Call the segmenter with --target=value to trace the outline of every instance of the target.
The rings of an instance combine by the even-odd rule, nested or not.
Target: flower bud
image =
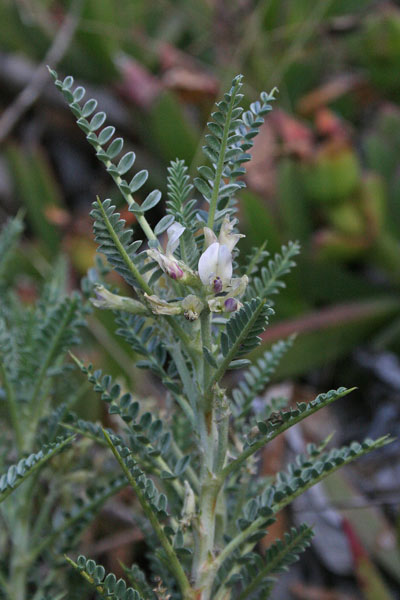
[[[151,310],[153,314],[172,315],[177,315],[182,313],[183,309],[180,302],[168,302],[154,295],[149,296],[149,295],[145,293],[144,296],[149,305]]]
[[[148,314],[146,307],[141,303],[128,297],[120,296],[109,291],[102,285],[99,284],[95,286],[94,291],[96,297],[90,299],[91,303],[97,308],[116,310],[120,310],[136,314]]]
[[[153,260],[157,262],[165,274],[175,280],[179,280],[183,278],[184,272],[179,263],[176,259],[171,256],[168,256],[156,249],[151,249],[146,252]]]

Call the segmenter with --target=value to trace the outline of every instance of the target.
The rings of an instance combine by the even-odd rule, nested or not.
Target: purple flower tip
[[[223,285],[221,278],[218,276],[214,279],[213,284],[213,289],[214,293],[218,294],[219,293],[222,291]]]
[[[174,265],[174,267],[170,269],[169,270],[168,274],[171,278],[175,280],[180,279],[183,277],[183,271],[178,265]]]
[[[237,310],[238,303],[237,302],[234,298],[227,298],[224,303],[226,313],[227,312],[233,312]]]

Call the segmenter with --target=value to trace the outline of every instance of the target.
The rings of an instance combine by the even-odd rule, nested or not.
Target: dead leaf
[[[342,593],[338,591],[328,589],[315,586],[309,586],[299,582],[291,586],[290,590],[294,597],[300,600],[359,600],[355,596]]]
[[[364,78],[359,75],[349,74],[342,74],[304,96],[299,100],[297,107],[298,112],[304,116],[309,116],[316,112],[320,108],[325,106],[340,97],[352,91],[361,89],[366,87],[366,82]]]
[[[318,134],[325,137],[336,138],[345,140],[349,139],[350,135],[349,127],[332,111],[327,108],[321,108],[316,111],[315,122],[316,129]]]
[[[219,81],[214,75],[206,70],[201,63],[189,55],[179,50],[170,44],[165,43],[161,45],[159,56],[163,72],[162,79],[164,86],[176,92],[186,101],[196,103],[200,101],[213,99],[218,93],[219,89]]]
[[[246,181],[249,188],[253,191],[265,197],[272,196],[275,189],[276,170],[274,166],[274,161],[277,150],[276,138],[269,122],[265,122],[261,127],[258,135],[255,139],[253,148],[249,152],[252,156],[252,160],[246,164]]]
[[[309,158],[313,155],[314,149],[314,145],[313,134],[310,128],[299,120],[281,110],[274,110],[269,119],[274,132],[281,141],[283,145],[282,152],[286,155],[294,155],[303,159]]]
[[[117,86],[119,93],[127,100],[135,104],[145,110],[149,109],[159,95],[162,89],[162,85],[158,78],[133,58],[124,56],[117,61],[122,77],[122,79]]]
[[[63,228],[69,225],[71,221],[71,217],[70,213],[66,210],[55,205],[47,205],[44,210],[44,214],[48,221],[55,225]]]
[[[205,98],[213,98],[218,94],[218,83],[216,79],[207,74],[180,67],[176,67],[167,71],[162,78],[164,85],[171,90],[178,92],[184,101],[196,102]]]

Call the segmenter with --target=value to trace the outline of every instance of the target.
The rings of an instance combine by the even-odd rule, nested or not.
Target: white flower
[[[216,294],[226,290],[230,285],[232,276],[232,252],[241,237],[245,237],[242,234],[232,233],[237,220],[233,219],[231,222],[227,216],[223,221],[218,238],[214,232],[209,227],[204,227],[204,231],[205,245],[206,249],[200,258],[198,266],[199,275],[203,284],[211,287],[212,291]]]
[[[177,260],[173,255],[179,244],[179,239],[185,230],[185,227],[175,221],[167,230],[168,240],[165,253],[159,250],[154,248],[147,250],[147,254],[155,261],[156,261],[164,272],[171,278],[182,282],[195,281],[195,275],[192,270],[181,261]]]
[[[230,283],[232,276],[232,256],[228,246],[221,244],[218,242],[214,242],[209,246],[201,256],[198,265],[199,276],[203,284],[212,288],[215,293],[219,293],[224,290],[226,286]]]

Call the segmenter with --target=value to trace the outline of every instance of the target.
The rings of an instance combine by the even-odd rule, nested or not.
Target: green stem
[[[199,501],[199,511],[197,533],[198,531],[198,546],[197,551],[194,557],[192,569],[192,576],[195,582],[195,589],[200,595],[197,597],[202,600],[208,600],[213,583],[213,578],[211,575],[212,566],[214,559],[213,555],[215,532],[216,510],[218,491],[219,487],[215,478],[210,473],[206,481],[202,483],[201,493]]]
[[[227,405],[222,408],[220,416],[217,420],[218,442],[215,459],[214,468],[215,473],[219,475],[221,481],[222,480],[221,475],[226,459],[228,444],[229,416],[228,406]]]
[[[10,596],[12,600],[25,600],[26,596],[27,578],[28,569],[25,563],[25,557],[29,542],[29,524],[26,519],[20,520],[15,524],[15,541],[11,550],[10,573],[10,579],[11,583]]]
[[[117,450],[107,432],[103,428],[103,433],[107,442],[117,461],[135,492],[142,507],[144,513],[150,522],[168,558],[170,568],[177,580],[182,593],[183,598],[190,598],[190,593],[191,587],[189,581],[177,556],[164,531],[151,507],[150,507],[136,481]]]
[[[201,311],[200,319],[201,329],[202,345],[206,347],[211,353],[212,351],[211,321],[210,311],[206,310]],[[204,392],[207,390],[212,376],[212,368],[208,361],[204,359],[203,362],[203,386]],[[210,405],[206,406],[206,411],[211,409]]]
[[[194,428],[196,420],[195,415],[195,414],[192,408],[187,400],[182,395],[178,394],[174,394],[174,397],[176,401],[186,416],[188,420]]]
[[[27,582],[29,570],[29,563],[28,556],[31,538],[30,517],[32,513],[32,503],[35,496],[34,492],[37,482],[37,471],[29,482],[14,495],[13,500],[15,504],[15,518],[11,536],[10,565],[9,578],[10,584],[9,588],[11,600],[25,600],[27,596]]]
[[[18,413],[18,409],[14,387],[8,377],[4,364],[0,362],[0,375],[6,394],[8,404],[11,423],[15,433],[17,447],[20,452],[23,445],[23,438],[21,428],[21,417]]]
[[[39,538],[43,535],[42,529],[49,520],[50,511],[51,511],[53,504],[59,493],[59,487],[52,480],[49,486],[50,488],[41,506],[38,517],[36,518],[31,534],[31,539],[35,540]]]
[[[264,241],[262,245],[258,248],[252,259],[248,265],[246,269],[246,273],[245,273],[248,277],[252,277],[251,276],[255,267],[258,263],[259,260],[267,245],[267,241]]]
[[[192,355],[194,350],[192,340],[189,336],[179,324],[176,318],[166,315],[165,319],[170,326],[173,332],[177,334],[179,338],[184,345],[188,353],[188,354]]]

